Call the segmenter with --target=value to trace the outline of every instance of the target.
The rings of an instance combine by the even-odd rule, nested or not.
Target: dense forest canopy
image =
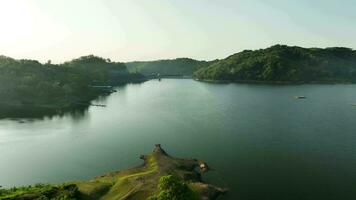
[[[282,45],[276,45],[269,48],[252,51],[248,50],[232,55],[224,59],[214,63],[207,67],[200,69],[194,74],[197,79],[204,80],[217,80],[240,81],[284,82],[356,82],[356,51],[348,48],[337,47],[324,49],[318,48],[309,48],[293,47]]]
[[[126,64],[113,62],[112,61],[91,55],[78,58],[63,64],[56,65],[48,63],[42,64],[34,60],[17,60],[4,56],[0,56],[0,108],[5,107],[38,106],[52,108],[60,108],[67,107],[80,102],[88,102],[103,92],[92,87],[92,85],[102,85],[124,83],[143,78],[140,74],[130,74],[125,65]]]
[[[195,71],[210,64],[210,62],[204,61],[200,61],[188,58],[176,58],[178,59],[168,60],[146,61],[142,61],[132,62],[126,63],[126,64],[131,72],[137,72],[141,73],[145,75],[159,74],[164,75],[179,75],[192,76]]]
[[[109,59],[105,59],[97,56],[90,55],[88,56],[83,56],[79,58],[63,64],[60,66],[67,67],[72,70],[71,71],[82,75],[94,82],[102,84],[113,84],[129,82],[131,81],[133,77],[142,78],[141,74],[134,73],[130,73],[124,63],[117,62],[113,62]]]

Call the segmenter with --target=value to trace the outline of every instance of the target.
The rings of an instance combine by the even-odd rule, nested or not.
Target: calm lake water
[[[109,171],[131,167],[141,163],[139,155],[151,152],[155,143],[160,143],[172,155],[180,157],[192,157],[205,160],[216,170],[207,174],[206,180],[231,189],[230,194],[220,199],[263,200],[315,200],[319,199],[352,200],[356,199],[356,107],[350,104],[356,103],[356,85],[307,85],[285,86],[239,84],[213,84],[197,82],[191,80],[165,79],[160,82],[156,80],[119,87],[117,92],[104,99],[100,99],[95,103],[106,104],[107,108],[97,107],[90,107],[87,112],[58,117],[33,120],[25,119],[20,120],[8,119],[0,119],[0,185],[7,187],[45,182],[60,182],[72,180],[86,180]],[[295,95],[303,95],[309,98],[302,100],[295,100]]]

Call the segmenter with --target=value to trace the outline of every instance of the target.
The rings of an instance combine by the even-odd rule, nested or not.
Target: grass
[[[20,187],[16,187],[9,189],[1,189],[0,192],[0,199],[3,200],[8,200],[26,198],[24,197],[31,199],[52,199],[56,200],[57,199],[66,200],[73,199],[76,194],[77,190],[77,187],[73,184],[49,185],[51,184],[37,184],[33,186]]]

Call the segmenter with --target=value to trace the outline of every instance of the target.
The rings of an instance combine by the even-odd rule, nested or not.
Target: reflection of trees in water
[[[68,116],[72,118],[73,121],[79,121],[83,120],[87,117],[88,113],[88,110],[89,106],[85,106],[85,107],[74,109],[70,111],[63,113],[65,114],[60,116],[60,117],[64,117]]]
[[[0,107],[0,119],[5,119],[3,118],[18,120],[23,121],[20,119],[34,119],[32,120],[38,119],[42,120],[43,119],[47,119],[58,118],[69,117],[76,121],[79,121],[85,118],[88,112],[88,109],[89,105],[82,105],[78,106],[65,109],[53,109],[26,107],[17,108],[11,107],[13,108],[7,107]]]
[[[24,106],[0,106],[0,119],[12,119],[21,122],[36,120],[50,119],[57,118],[61,118],[68,117],[75,121],[80,121],[84,119],[88,116],[89,105],[82,104],[77,106],[64,109],[57,109],[40,107],[30,106],[32,105]],[[102,95],[97,97],[96,102],[101,102],[101,104],[106,104],[107,100],[111,95]],[[128,84],[119,84],[114,88],[119,92],[125,92]],[[141,82],[137,83],[129,83],[132,84],[141,84]]]
[[[139,85],[143,83],[141,82],[134,82],[130,83],[127,83],[117,84],[113,89],[122,94],[123,93],[125,92],[129,84],[130,85]],[[110,97],[110,96],[114,94],[113,92],[113,94],[105,95],[101,95],[96,98],[93,102],[100,104],[106,105],[107,101]]]

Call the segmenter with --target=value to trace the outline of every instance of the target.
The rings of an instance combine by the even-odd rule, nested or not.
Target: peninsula
[[[158,143],[155,147],[152,153],[147,155],[143,155],[139,158],[143,159],[144,163],[140,166],[125,170],[108,173],[97,177],[89,181],[80,181],[62,184],[63,185],[43,185],[39,184],[34,186],[8,189],[0,189],[0,200],[24,200],[47,199],[61,199],[65,200],[74,199],[92,200],[95,199],[112,200],[116,199],[125,200],[164,200],[168,199],[187,200],[212,200],[227,192],[227,189],[208,184],[202,181],[201,173],[209,170],[208,166],[205,162],[194,159],[182,159],[173,157],[167,154]]]

